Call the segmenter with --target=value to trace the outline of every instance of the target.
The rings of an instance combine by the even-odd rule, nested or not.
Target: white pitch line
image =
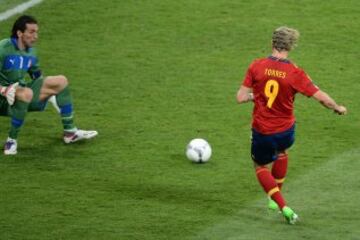
[[[5,20],[19,13],[21,13],[34,6],[42,2],[44,0],[31,0],[24,3],[20,4],[15,7],[4,12],[0,13],[0,22]]]

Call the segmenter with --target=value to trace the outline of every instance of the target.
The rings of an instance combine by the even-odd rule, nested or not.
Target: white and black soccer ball
[[[194,162],[199,163],[204,163],[208,161],[209,161],[210,157],[211,157],[212,151],[210,144],[205,140],[200,138],[195,138],[197,139],[192,139],[189,143],[186,148],[186,155],[188,159]]]

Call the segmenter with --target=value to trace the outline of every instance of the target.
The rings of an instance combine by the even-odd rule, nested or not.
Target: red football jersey
[[[246,87],[253,89],[254,99],[255,107],[254,105],[252,127],[257,131],[263,134],[272,134],[284,131],[291,127],[295,121],[295,117],[293,113],[295,94],[298,92],[310,97],[319,90],[317,86],[313,84],[308,75],[302,70],[288,60],[281,60],[271,56],[269,57],[256,60],[251,64],[246,74],[243,84]]]

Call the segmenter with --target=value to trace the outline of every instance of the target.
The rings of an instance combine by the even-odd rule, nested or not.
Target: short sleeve
[[[7,85],[7,80],[8,82],[7,78],[2,72],[4,60],[4,55],[2,51],[0,51],[0,85]]]
[[[42,73],[40,68],[39,61],[36,55],[36,53],[32,48],[32,56],[28,58],[31,63],[31,65],[29,69],[28,68],[28,72],[31,78],[34,80],[42,76]]]
[[[251,64],[248,69],[247,71],[244,79],[242,85],[246,86],[244,87],[252,88],[253,84],[253,78],[254,80],[253,76],[252,69],[253,64]]]
[[[292,86],[295,90],[301,93],[306,96],[310,97],[314,95],[319,89],[312,81],[308,75],[301,69],[297,69],[294,74],[295,75],[293,79],[294,79]]]

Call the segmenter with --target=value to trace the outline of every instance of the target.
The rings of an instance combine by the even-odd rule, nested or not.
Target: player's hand
[[[334,109],[334,112],[340,115],[345,115],[347,113],[347,109],[343,106],[336,106],[338,107]]]
[[[248,95],[249,97],[249,101],[254,101],[254,97],[253,93],[249,93]]]
[[[6,87],[2,87],[0,90],[0,94],[5,97],[6,97],[7,101],[10,104],[8,105],[13,105],[15,100],[16,88],[17,88],[19,84],[18,82]]]

